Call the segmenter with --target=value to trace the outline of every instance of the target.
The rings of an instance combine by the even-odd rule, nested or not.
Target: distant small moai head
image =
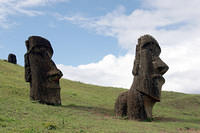
[[[162,77],[167,71],[169,68],[160,58],[159,56],[161,52],[161,49],[158,43],[152,36],[148,35],[143,35],[145,36],[141,36],[138,40],[138,43],[136,47],[136,53],[134,62],[134,66],[132,72],[134,76],[134,80],[130,90],[127,91],[120,94],[117,99],[115,105],[115,112],[117,116],[128,116],[129,119],[149,120],[152,119],[152,110],[155,103],[160,101],[162,84],[163,85],[165,81],[166,80]]]
[[[46,39],[39,36],[32,36],[28,38],[25,43],[26,43],[27,52],[24,57],[25,59],[25,78],[26,82],[30,82],[30,98],[33,100],[39,101],[41,103],[52,105],[61,105],[60,90],[60,88],[59,81],[63,74],[62,73],[56,66],[54,62],[52,60],[53,50],[49,41]]]
[[[17,59],[15,54],[10,53],[8,56],[8,62],[15,64],[17,64]]]

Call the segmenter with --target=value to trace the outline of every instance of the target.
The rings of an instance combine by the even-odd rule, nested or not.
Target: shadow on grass
[[[200,119],[184,119],[178,118],[164,117],[154,117],[153,120],[155,122],[181,122],[194,123],[199,124],[200,123]]]
[[[77,110],[85,111],[92,112],[92,113],[106,116],[114,116],[114,111],[112,110],[98,107],[86,106],[77,105],[73,104],[69,104],[71,105],[62,105],[61,107],[74,109]]]

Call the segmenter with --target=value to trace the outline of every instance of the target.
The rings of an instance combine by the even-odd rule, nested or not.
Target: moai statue
[[[25,78],[26,82],[30,82],[30,96],[31,100],[33,100],[37,101],[41,103],[52,105],[61,105],[60,90],[59,80],[62,76],[63,75],[61,71],[57,68],[55,64],[52,60],[53,50],[49,41],[39,36],[32,36],[28,38],[25,43],[26,43],[27,52],[24,56],[25,60]]]
[[[115,105],[115,112],[116,116],[127,116],[129,120],[130,119],[143,120],[152,120],[152,111],[153,107],[156,102],[160,102],[161,94],[161,88],[165,81],[166,80],[162,77],[167,71],[169,68],[160,58],[159,56],[161,52],[161,49],[158,43],[152,36],[148,35],[144,35],[138,39],[138,43],[136,47],[136,53],[133,70],[132,73],[134,75],[134,79],[131,88],[127,91],[120,94],[117,99]]]
[[[16,55],[13,54],[9,54],[8,57],[8,62],[15,64],[17,64],[17,62]]]

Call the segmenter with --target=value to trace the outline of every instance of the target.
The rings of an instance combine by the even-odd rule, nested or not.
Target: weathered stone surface
[[[118,97],[115,104],[115,114],[118,116],[123,116],[121,117],[126,116],[127,116],[127,101],[128,91],[121,93]]]
[[[26,44],[27,52],[24,56],[25,60],[25,78],[26,82],[30,82],[30,98],[33,100],[40,101],[38,102],[43,103],[51,105],[61,105],[60,90],[59,80],[62,76],[63,75],[61,71],[57,68],[55,64],[52,60],[53,50],[49,41],[44,38],[37,36],[32,36],[28,38],[29,39],[25,42]]]
[[[17,64],[17,62],[16,55],[11,53],[11,54],[8,55],[8,62],[15,64]]]
[[[130,119],[147,120],[151,120],[152,118],[152,111],[153,107],[156,102],[160,102],[161,92],[161,88],[165,81],[162,74],[166,73],[169,67],[161,60],[159,56],[161,52],[161,51],[160,47],[158,43],[152,36],[148,35],[144,35],[138,39],[138,43],[136,47],[136,53],[133,70],[132,72],[134,76],[134,79],[131,88],[127,91],[120,94],[117,99],[115,105],[115,112],[117,116],[126,116]]]

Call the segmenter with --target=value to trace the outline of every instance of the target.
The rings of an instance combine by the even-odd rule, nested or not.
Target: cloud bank
[[[200,71],[197,66],[200,66],[200,36],[199,38],[200,32],[200,1],[198,0],[166,0],[168,1],[158,0],[153,1],[149,0],[143,0],[141,8],[133,10],[130,14],[126,14],[124,6],[120,6],[118,9],[103,16],[92,18],[87,18],[78,15],[72,16],[59,16],[60,20],[70,21],[71,22],[89,30],[92,30],[101,35],[114,37],[118,40],[118,44],[123,48],[127,49],[127,54],[121,57],[116,57],[113,55],[108,55],[98,62],[85,65],[81,65],[76,67],[60,65],[57,66],[64,72],[64,77],[74,80],[101,85],[129,88],[132,82],[131,70],[133,65],[135,46],[139,37],[144,34],[151,34],[157,39],[162,49],[161,57],[170,67],[169,71],[165,74],[166,82],[163,88],[164,90],[188,93],[200,93],[200,77],[199,79]]]
[[[133,55],[129,54],[126,54],[128,55],[117,57],[116,57],[113,55],[109,55],[105,56],[102,60],[98,62],[85,65],[80,65],[76,67],[70,66],[66,66],[61,64],[56,66],[63,72],[64,76],[64,78],[66,78],[77,81],[99,85],[107,86],[124,87],[129,88],[130,86],[130,82],[132,82],[132,75],[131,73],[132,69]]]

